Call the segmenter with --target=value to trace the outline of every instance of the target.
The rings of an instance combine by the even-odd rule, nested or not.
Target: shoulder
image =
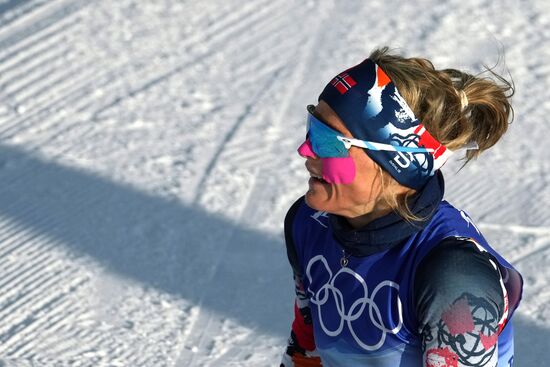
[[[443,309],[450,306],[457,300],[465,297],[479,299],[479,302],[488,302],[498,311],[500,319],[504,311],[504,295],[501,284],[501,278],[496,261],[490,253],[479,248],[472,240],[462,237],[450,237],[445,239],[428,252],[419,265],[416,272],[414,282],[414,301],[419,319],[427,321],[430,317],[441,313]]]
[[[284,232],[287,255],[291,266],[295,275],[300,275],[299,261],[296,247],[293,234],[293,223],[299,208],[305,204],[305,200],[304,195],[297,200],[293,204],[288,211],[285,217],[284,224]]]
[[[287,212],[284,222],[285,233],[285,237],[286,235],[287,228],[291,228],[295,217],[297,212],[301,205],[305,204],[305,198],[306,197],[302,196],[294,202]]]
[[[504,294],[498,269],[490,254],[472,240],[464,237],[452,237],[442,241],[423,258],[417,272],[414,286],[417,317],[418,322],[417,329],[422,338],[422,349],[424,361],[429,365],[441,360],[442,356],[453,361],[453,365],[468,366],[496,366],[498,357],[498,340],[505,312]]]
[[[461,270],[470,269],[476,269],[485,276],[493,278],[499,279],[499,274],[494,257],[488,252],[481,247],[472,239],[467,237],[451,236],[442,240],[428,252],[419,264],[416,276],[431,272],[436,269],[443,272],[439,275],[444,275],[448,274],[452,271],[460,271],[460,273],[465,273]],[[468,275],[472,276],[479,275],[477,271],[475,274],[466,273],[463,275]]]

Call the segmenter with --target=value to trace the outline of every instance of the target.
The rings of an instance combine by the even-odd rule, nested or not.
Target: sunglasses
[[[435,149],[416,147],[407,147],[357,139],[345,137],[338,131],[333,129],[314,116],[313,112],[315,108],[313,105],[307,105],[308,112],[307,121],[307,136],[310,140],[313,152],[320,158],[349,157],[349,149],[353,146],[376,151],[393,151],[415,153],[424,153],[433,152]]]

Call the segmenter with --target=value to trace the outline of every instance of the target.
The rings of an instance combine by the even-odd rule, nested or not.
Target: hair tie
[[[469,102],[466,94],[464,90],[459,90],[461,91],[457,91],[457,94],[460,98],[461,106],[461,110],[463,110],[468,106],[468,102]]]

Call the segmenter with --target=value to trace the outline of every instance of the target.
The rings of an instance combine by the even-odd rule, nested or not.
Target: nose
[[[298,154],[304,158],[316,158],[316,156],[314,152],[313,151],[310,140],[306,139],[299,147],[297,150]]]

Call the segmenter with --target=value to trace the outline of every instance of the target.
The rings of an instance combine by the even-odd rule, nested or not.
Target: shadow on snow
[[[0,213],[26,229],[62,242],[70,251],[91,256],[111,271],[184,298],[247,325],[275,335],[287,337],[292,315],[292,301],[293,285],[282,238],[245,228],[197,207],[191,207],[176,201],[153,196],[130,187],[115,183],[86,172],[45,161],[15,148],[0,146],[0,176],[2,183],[0,194]]]

